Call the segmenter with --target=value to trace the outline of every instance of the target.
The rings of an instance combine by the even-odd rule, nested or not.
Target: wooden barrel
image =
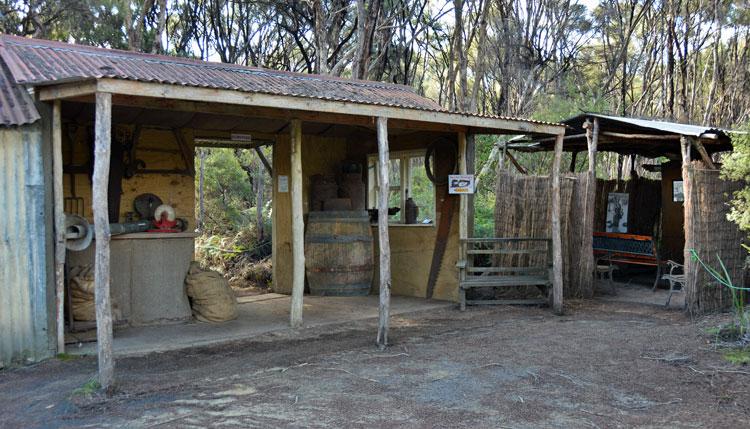
[[[311,294],[323,296],[363,296],[369,294],[373,273],[373,241],[368,213],[364,211],[326,211],[326,212],[309,212],[305,240],[305,258],[306,272]]]

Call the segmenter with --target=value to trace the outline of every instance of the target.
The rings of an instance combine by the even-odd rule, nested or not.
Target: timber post
[[[468,238],[468,232],[469,228],[468,223],[468,217],[469,195],[461,193],[459,203],[459,239],[462,240]],[[463,175],[468,174],[467,161],[468,136],[463,132],[458,132],[458,164],[459,174]]]
[[[388,196],[390,187],[389,180],[389,153],[387,119],[379,116],[376,121],[377,125],[378,157],[378,220],[379,266],[379,316],[378,331],[376,343],[381,350],[388,346],[389,314],[391,281],[390,250],[388,224]]]
[[[583,127],[586,129],[588,152],[588,170],[587,175],[585,203],[584,211],[585,215],[582,242],[581,250],[586,253],[580,256],[585,258],[584,268],[585,274],[591,278],[591,287],[584,288],[584,297],[589,298],[593,297],[594,281],[593,271],[596,269],[593,254],[593,240],[596,193],[597,188],[596,177],[596,162],[599,132],[599,118],[593,118],[593,123],[587,120]]]
[[[689,311],[694,311],[695,297],[696,265],[689,250],[694,248],[693,225],[693,205],[692,184],[693,174],[691,162],[691,146],[695,143],[691,137],[684,136],[680,136],[681,147],[682,167],[683,192],[684,198],[683,202],[684,220],[684,242],[683,255],[684,259],[685,289],[686,305]]]
[[[111,150],[111,125],[112,97],[110,93],[96,92],[94,168],[92,180],[93,213],[95,233],[95,299],[97,334],[99,382],[103,389],[110,390],[114,382],[114,366],[112,348],[113,334],[110,295],[110,236],[108,206],[108,186]]]
[[[552,179],[552,242],[553,264],[553,312],[558,315],[563,315],[563,289],[562,266],[562,248],[561,225],[561,201],[560,168],[562,156],[564,134],[558,134],[555,140],[555,148],[553,164],[551,175]]]
[[[52,118],[52,135],[53,169],[54,220],[55,242],[55,269],[56,311],[57,353],[65,353],[65,341],[64,302],[65,298],[64,277],[64,269],[66,253],[65,244],[65,221],[63,187],[62,133],[61,126],[61,101],[56,99],[53,103]]]
[[[292,292],[290,319],[290,324],[294,329],[303,325],[303,304],[305,265],[304,244],[304,234],[302,176],[302,122],[298,119],[292,119],[290,123],[291,143],[291,197],[292,219],[292,255],[293,259]]]

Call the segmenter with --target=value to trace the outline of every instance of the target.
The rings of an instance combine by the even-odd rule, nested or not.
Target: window
[[[389,171],[389,208],[395,207],[400,209],[396,214],[389,216],[389,222],[396,224],[406,224],[406,200],[411,197],[418,209],[416,224],[433,224],[435,217],[435,191],[432,183],[428,178],[425,171],[425,151],[418,151],[390,152]],[[377,202],[379,190],[378,185],[378,154],[370,154],[368,158],[368,207],[372,209],[377,208]]]

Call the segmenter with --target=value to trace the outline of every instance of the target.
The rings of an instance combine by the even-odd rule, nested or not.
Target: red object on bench
[[[619,263],[652,266],[657,267],[656,279],[654,283],[655,289],[661,276],[662,266],[653,237],[649,236],[631,234],[604,232],[593,232],[593,245],[594,255],[600,259],[604,259],[612,263]]]

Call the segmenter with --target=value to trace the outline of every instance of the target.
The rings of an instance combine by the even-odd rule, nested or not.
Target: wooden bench
[[[465,310],[467,304],[471,305],[490,304],[540,304],[549,303],[552,287],[552,244],[551,239],[543,238],[472,238],[461,240],[459,258],[457,265],[459,272],[459,283],[460,305],[461,311]],[[466,291],[473,288],[494,287],[514,287],[516,286],[536,286],[546,294],[547,299],[472,300],[466,300]],[[526,266],[494,266],[496,261],[505,259],[525,259],[527,263],[532,260],[541,261],[541,264]],[[490,266],[478,266],[473,258],[477,255],[486,255],[491,261]]]
[[[653,288],[656,288],[661,277],[662,266],[653,237],[649,236],[619,233],[603,232],[594,232],[593,237],[593,249],[596,262],[605,261],[611,264],[616,263],[649,266],[653,266],[657,268],[656,277]]]

